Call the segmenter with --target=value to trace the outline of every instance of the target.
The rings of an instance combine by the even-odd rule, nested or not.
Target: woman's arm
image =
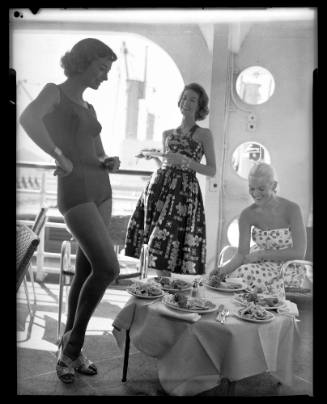
[[[222,266],[217,269],[213,270],[212,273],[228,274],[232,272],[244,263],[244,258],[248,253],[250,248],[251,230],[251,225],[249,211],[249,207],[241,213],[239,220],[239,242],[238,249],[236,253],[232,258],[232,259]]]
[[[53,84],[47,84],[36,98],[24,110],[19,119],[20,123],[29,137],[44,151],[56,160],[59,166],[55,173],[61,175],[66,175],[72,171],[72,164],[70,160],[66,158],[61,150],[56,146],[47,130],[43,120],[44,116],[53,110],[58,103],[60,95],[57,87]]]
[[[216,174],[216,165],[215,152],[213,138],[211,131],[208,129],[202,129],[201,138],[204,150],[204,154],[206,159],[206,165],[197,162],[192,159],[190,159],[189,167],[193,170],[201,174],[212,177]]]
[[[54,152],[56,146],[52,140],[44,124],[43,119],[45,115],[53,110],[56,104],[58,104],[60,95],[57,87],[53,84],[47,84],[41,91],[39,95],[28,105],[20,116],[19,121],[27,134],[41,149],[54,158],[58,158]]]

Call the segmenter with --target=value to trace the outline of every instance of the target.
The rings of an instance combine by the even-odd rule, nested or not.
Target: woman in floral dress
[[[168,275],[172,273],[193,274],[201,274],[205,272],[206,250],[206,237],[205,216],[201,190],[196,175],[198,173],[208,176],[215,176],[216,170],[214,148],[211,130],[197,126],[196,121],[202,120],[208,115],[208,97],[204,89],[195,82],[185,86],[178,102],[182,117],[181,125],[176,129],[164,130],[162,139],[163,149],[163,160],[156,158],[159,167],[153,174],[138,201],[135,210],[130,219],[126,235],[125,252],[127,256],[139,258],[143,244],[148,244],[148,268],[157,270],[160,275]],[[205,155],[206,165],[200,162]]]
[[[239,220],[239,243],[238,250],[232,259],[220,268],[213,270],[209,276],[217,274],[229,277],[241,277],[251,289],[260,292],[276,295],[281,299],[285,299],[285,281],[295,284],[304,279],[306,269],[302,266],[295,266],[289,269],[286,275],[281,273],[281,267],[284,262],[290,260],[303,259],[306,251],[306,232],[300,207],[295,203],[276,195],[277,182],[272,167],[266,163],[258,162],[249,172],[249,192],[255,202],[242,211]],[[255,244],[250,248],[250,241],[251,235]]]

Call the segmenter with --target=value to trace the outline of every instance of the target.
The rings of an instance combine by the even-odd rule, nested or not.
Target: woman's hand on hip
[[[118,171],[120,167],[121,162],[118,156],[113,156],[115,157],[110,157],[110,163],[108,167],[107,168],[109,172],[114,173]]]
[[[55,161],[57,167],[54,172],[53,175],[60,177],[64,177],[68,175],[72,172],[73,168],[73,165],[70,159],[69,159],[62,154],[59,158],[59,155]]]

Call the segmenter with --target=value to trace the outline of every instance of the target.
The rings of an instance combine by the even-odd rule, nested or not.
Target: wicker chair
[[[27,287],[26,278],[27,271],[29,270],[32,257],[37,248],[39,244],[40,240],[37,234],[31,229],[27,226],[23,224],[16,224],[16,291],[17,293],[23,281],[28,307],[31,314],[31,309]]]

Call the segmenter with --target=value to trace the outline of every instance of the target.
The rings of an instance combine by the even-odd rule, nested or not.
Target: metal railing
[[[54,170],[56,168],[55,164],[22,162],[16,162],[16,169],[28,168],[31,169],[36,169],[41,171],[41,180],[38,189],[31,189],[17,188],[15,192],[22,194],[39,195],[39,208],[46,206],[51,209],[57,209],[56,203],[56,199],[57,192],[47,189],[47,177],[46,179],[47,172]],[[36,260],[36,268],[32,265],[34,273],[36,269],[36,279],[42,281],[48,273],[59,273],[59,266],[54,268],[45,265],[45,258],[51,258],[60,260],[60,252],[57,253],[45,251],[45,228],[56,228],[68,230],[64,222],[62,223],[47,221],[45,226],[40,233],[40,242],[37,250],[35,254]],[[122,169],[117,171],[116,173],[110,173],[110,176],[117,175],[125,175],[149,177],[152,173],[151,171],[131,170],[126,170]],[[134,202],[138,199],[132,196],[120,195],[119,199],[131,200]],[[27,225],[33,225],[34,221],[33,220],[17,219],[17,222],[24,223]],[[47,202],[49,198],[55,201],[55,205],[49,205]],[[72,253],[71,259],[75,260],[75,255]],[[118,246],[115,246],[117,252],[118,254]],[[113,192],[113,200],[115,199],[115,195]]]

